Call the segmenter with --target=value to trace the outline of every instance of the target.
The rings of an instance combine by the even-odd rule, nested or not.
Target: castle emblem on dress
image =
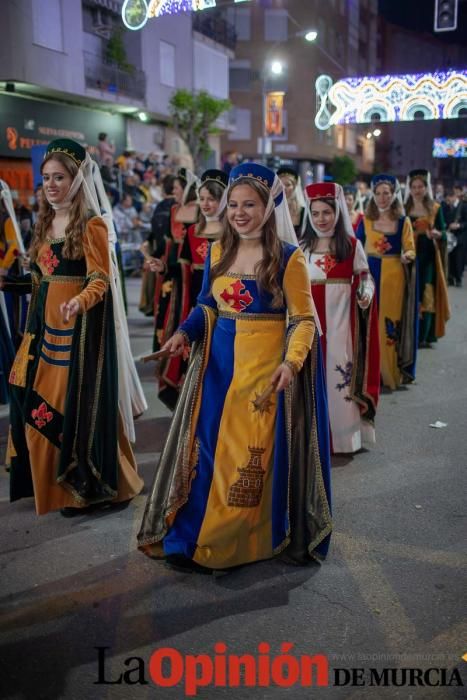
[[[266,472],[262,469],[261,458],[266,449],[262,448],[248,447],[250,454],[250,458],[246,467],[239,467],[238,470],[240,477],[235,483],[230,486],[228,494],[228,505],[236,507],[256,507],[260,504],[263,488],[263,476]]]

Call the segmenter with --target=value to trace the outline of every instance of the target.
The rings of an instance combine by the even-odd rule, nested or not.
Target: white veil
[[[25,255],[26,252],[21,234],[20,228],[17,221],[11,194],[8,184],[4,181],[0,179],[0,197],[4,204],[13,226],[19,251],[21,255]]]
[[[196,191],[198,196],[198,191],[200,183],[199,179],[190,169],[185,169],[186,174],[184,177],[187,183],[184,189],[181,205],[185,205],[190,191],[192,186],[195,185]]]
[[[135,442],[135,435],[133,417],[139,415],[148,408],[132,355],[127,320],[124,305],[122,289],[116,254],[116,247],[117,238],[113,222],[111,206],[104,188],[100,172],[97,164],[87,153],[73,182],[67,197],[72,198],[82,183],[88,208],[96,215],[101,217],[105,221],[109,235],[110,279],[116,335],[118,366],[118,401],[125,434],[131,442]]]
[[[269,196],[262,222],[259,228],[262,228],[274,210],[276,224],[276,228],[279,238],[283,241],[298,247],[298,241],[288,207],[282,182],[276,174],[273,183],[269,190]],[[219,217],[226,210],[229,190],[233,183],[229,181],[229,185],[225,189],[219,206],[218,213]]]
[[[335,220],[337,225],[338,218],[341,217],[344,225],[345,231],[350,237],[355,238],[355,234],[345,198],[343,187],[335,182],[334,184],[336,191],[335,202],[336,200],[336,215]],[[317,233],[317,231],[312,220],[310,205],[311,201],[305,189],[306,207],[306,211],[309,223],[313,230]]]
[[[402,210],[404,216],[405,214],[405,203],[408,197],[407,188],[404,197],[402,196],[402,192],[399,180],[394,177],[393,180],[395,181],[380,179],[375,182],[374,177],[371,181],[370,187],[371,193],[370,195],[373,200],[375,200],[375,190],[381,182],[386,182],[391,185],[395,187],[394,192],[392,196],[391,203],[390,207],[397,198]]]
[[[431,178],[431,174],[428,170],[426,174],[412,175],[408,174],[406,178],[405,188],[403,201],[403,205],[406,204],[410,195],[410,184],[411,180],[418,178],[426,178],[427,193],[429,198],[432,200],[434,199]]]

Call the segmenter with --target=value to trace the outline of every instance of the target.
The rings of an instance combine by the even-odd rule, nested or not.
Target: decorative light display
[[[442,137],[438,138],[435,138],[433,142],[433,150],[432,154],[434,158],[448,158],[452,157],[457,158],[467,158],[467,138],[451,138]]]
[[[406,121],[421,119],[437,120],[461,117],[461,110],[467,110],[467,70],[430,73],[349,78],[343,79],[333,84],[332,78],[326,75],[319,76],[316,82],[316,90],[320,105],[314,122],[318,128],[324,130],[335,124]]]
[[[122,20],[127,28],[135,31],[143,28],[149,18],[156,18],[166,14],[177,14],[183,12],[198,11],[212,8],[217,6],[217,0],[125,0],[122,9]],[[233,0],[234,3],[244,2],[246,0]]]

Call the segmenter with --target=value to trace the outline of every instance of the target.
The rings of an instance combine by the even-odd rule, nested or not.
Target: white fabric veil
[[[375,182],[373,178],[370,185],[370,197],[375,201],[375,190],[379,184],[383,182],[387,182],[389,184],[394,186],[395,188],[391,201],[391,206],[393,202],[397,199],[399,203],[402,210],[402,215],[406,216],[405,215],[405,203],[408,197],[407,192],[407,187],[404,197],[403,197],[401,188],[399,180],[393,176],[394,183],[390,180],[379,179]]]
[[[147,409],[147,404],[137,372],[131,350],[127,320],[124,306],[123,295],[115,248],[117,240],[115,229],[113,222],[111,206],[104,188],[100,172],[97,163],[87,154],[71,186],[68,196],[72,198],[82,183],[88,208],[97,216],[101,217],[107,226],[109,237],[110,279],[116,335],[118,366],[118,401],[125,434],[131,442],[135,442],[135,434],[133,417],[139,415]]]
[[[426,178],[427,194],[432,201],[434,198],[432,185],[431,178],[431,174],[428,170],[425,176],[420,173],[419,175],[412,175],[408,174],[406,178],[405,188],[403,201],[403,205],[406,204],[410,195],[410,181],[417,178],[417,177],[422,178]]]
[[[199,179],[191,170],[187,169],[185,171],[186,173],[185,178],[187,183],[184,189],[182,200],[182,205],[185,205],[190,191],[192,186],[195,185],[196,191],[198,195],[199,184],[201,184]]]
[[[336,219],[335,217],[336,224],[340,216],[344,224],[345,231],[350,237],[355,238],[355,232],[354,232],[344,193],[343,187],[335,182],[334,184],[336,191],[335,202],[336,200]],[[317,234],[317,231],[312,220],[311,213],[311,206],[310,208],[311,201],[305,189],[306,209],[307,217],[311,227]]]
[[[288,207],[282,183],[279,177],[275,175],[273,183],[269,190],[269,196],[262,222],[259,228],[262,228],[271,215],[274,210],[277,234],[282,241],[286,242],[298,247],[298,241]],[[227,206],[228,196],[230,188],[233,183],[230,181],[228,186],[224,191],[219,207],[218,212],[219,217],[224,212]]]
[[[17,221],[11,194],[8,184],[4,181],[0,179],[0,197],[4,204],[9,217],[10,217],[15,233],[17,245],[19,250],[22,255],[26,253],[19,225]]]

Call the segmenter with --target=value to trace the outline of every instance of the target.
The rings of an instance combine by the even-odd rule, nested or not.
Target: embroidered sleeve
[[[416,255],[414,237],[412,225],[411,221],[409,217],[405,217],[402,233],[402,250],[408,260],[414,260]]]
[[[80,304],[80,313],[84,313],[94,306],[102,300],[107,290],[109,282],[109,270],[110,262],[108,238],[108,231],[104,221],[99,217],[93,217],[88,223],[84,235],[83,244],[87,269],[87,282],[85,288],[77,297]]]
[[[439,204],[438,207],[435,218],[434,228],[441,232],[442,235],[441,240],[445,241],[447,240],[446,229],[446,225],[442,208]]]
[[[310,282],[304,255],[298,248],[292,255],[287,265],[284,275],[283,289],[286,301],[289,317],[289,323],[292,330],[286,355],[285,361],[296,373],[300,370],[312,344],[315,328]]]
[[[211,270],[211,246],[206,259],[204,271],[202,287],[197,299],[197,305],[191,312],[188,317],[181,326],[179,330],[184,332],[192,342],[203,337],[205,322],[205,317],[201,306],[208,306],[217,310],[217,304],[211,292],[210,270]]]
[[[363,247],[365,247],[366,241],[366,237],[364,221],[364,217],[362,217],[358,225],[356,232],[356,238],[362,243]]]
[[[361,242],[357,240],[354,257],[353,269],[354,273],[360,277],[359,291],[362,296],[367,296],[372,300],[375,290],[374,280],[369,272],[368,261]]]

